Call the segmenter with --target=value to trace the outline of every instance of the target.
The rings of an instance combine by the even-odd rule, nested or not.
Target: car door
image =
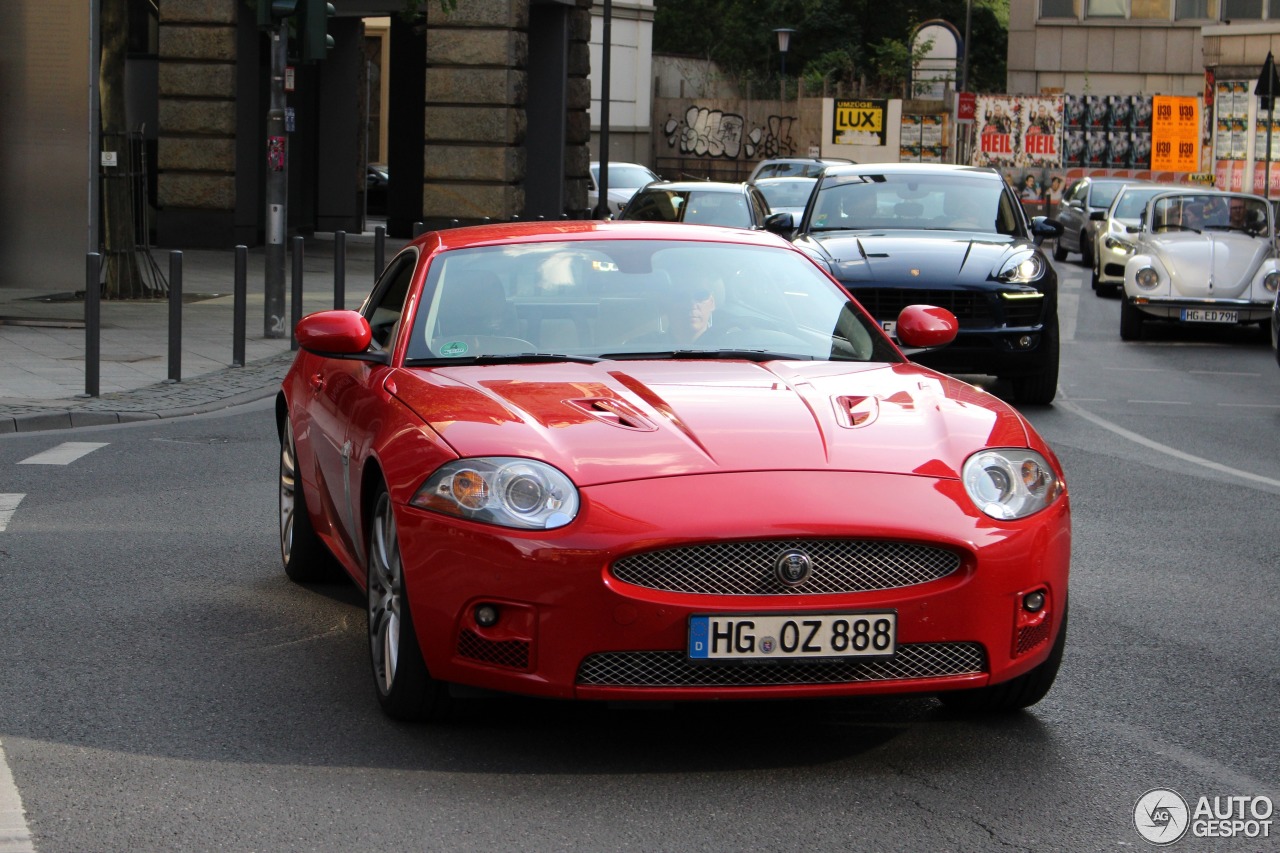
[[[1061,245],[1072,251],[1080,252],[1079,235],[1088,215],[1086,203],[1089,186],[1088,180],[1082,179],[1075,182],[1064,195],[1058,218],[1063,227],[1063,232],[1058,239]]]
[[[326,358],[321,360],[309,380],[312,392],[313,440],[322,495],[331,508],[331,516],[340,521],[340,528],[334,531],[348,550],[363,561],[363,538],[359,533],[357,463],[380,423],[380,414],[388,396],[382,386],[391,369],[389,364],[368,360]],[[400,328],[400,320],[413,279],[418,258],[417,248],[409,248],[394,258],[378,281],[361,311],[369,322],[372,332],[371,351],[387,353],[389,362]]]

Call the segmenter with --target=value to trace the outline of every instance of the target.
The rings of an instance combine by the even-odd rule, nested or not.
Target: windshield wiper
[[[556,363],[561,362],[591,364],[597,363],[605,359],[588,356],[553,353],[527,352],[529,353],[490,354],[458,357],[429,357],[406,359],[405,366],[436,366],[450,364],[482,365],[509,364]]]
[[[780,360],[816,360],[815,356],[775,352],[766,350],[743,349],[693,350],[684,349],[663,351],[613,353],[605,354],[604,358],[614,360],[703,359],[737,359],[761,362]]]

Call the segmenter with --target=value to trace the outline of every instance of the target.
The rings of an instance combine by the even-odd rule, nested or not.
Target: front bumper
[[[1261,302],[1245,299],[1213,299],[1160,296],[1125,295],[1132,305],[1150,316],[1173,320],[1180,320],[1184,309],[1211,309],[1237,311],[1240,323],[1259,322],[1271,317],[1273,302]]]
[[[704,475],[584,488],[583,509],[576,521],[562,530],[524,533],[451,520],[403,505],[397,508],[408,595],[424,656],[433,675],[445,681],[504,691],[562,698],[647,700],[753,698],[939,691],[1005,681],[1044,661],[1057,634],[1066,600],[1070,541],[1068,500],[1065,495],[1044,512],[1017,522],[999,522],[977,513],[956,480],[866,473],[790,472]],[[953,571],[890,588],[712,593],[621,580],[615,566],[623,557],[688,546],[730,542],[805,543],[811,540],[914,544],[956,555]],[[690,617],[696,614],[803,614],[895,610],[898,654],[886,660],[820,662],[696,663],[686,659]],[[1019,603],[1031,590],[1043,590],[1049,602],[1039,618],[1028,620]],[[480,627],[473,616],[479,604],[495,604],[501,615],[496,625]]]

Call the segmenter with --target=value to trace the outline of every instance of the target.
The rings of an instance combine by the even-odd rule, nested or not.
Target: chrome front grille
[[[579,669],[576,682],[580,685],[630,687],[718,687],[856,683],[978,674],[987,672],[987,662],[982,645],[977,643],[901,644],[892,659],[864,661],[736,663],[722,664],[691,663],[681,651],[599,653],[585,658]]]
[[[911,543],[856,540],[822,540],[796,539],[713,543],[653,551],[621,558],[610,567],[614,577],[623,582],[655,590],[684,593],[724,595],[774,595],[833,594],[892,589],[911,586],[943,578],[960,568],[961,554],[947,549]],[[793,586],[782,583],[775,566],[783,553],[795,549],[807,553],[813,564],[808,580]]]

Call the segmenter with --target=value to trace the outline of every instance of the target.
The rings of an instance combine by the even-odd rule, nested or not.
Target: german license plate
[[[896,611],[790,615],[767,614],[717,615],[695,615],[690,618],[688,656],[692,660],[717,661],[744,661],[890,657],[896,652]]]
[[[1238,322],[1238,312],[1233,310],[1205,309],[1182,309],[1180,318],[1185,322],[1228,323],[1234,324]]]

